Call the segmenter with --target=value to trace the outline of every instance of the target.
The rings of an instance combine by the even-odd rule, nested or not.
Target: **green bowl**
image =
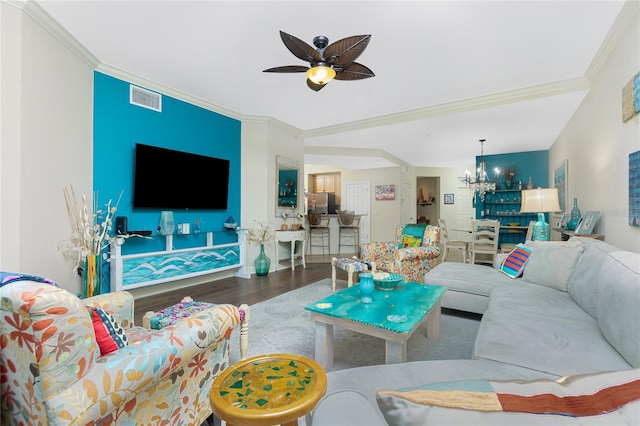
[[[378,280],[374,279],[374,283],[377,289],[385,291],[390,291],[394,289],[398,285],[404,281],[404,276],[400,274],[390,274],[387,278]]]

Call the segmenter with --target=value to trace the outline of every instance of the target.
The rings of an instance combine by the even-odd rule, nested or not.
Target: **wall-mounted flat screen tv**
[[[134,187],[133,196],[133,208],[140,208],[212,210],[226,210],[228,203],[229,169],[230,165],[229,160],[179,151],[142,144],[136,144],[135,153]]]

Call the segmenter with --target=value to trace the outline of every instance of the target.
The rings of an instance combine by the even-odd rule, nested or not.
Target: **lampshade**
[[[522,192],[521,212],[539,213],[540,212],[555,212],[560,211],[558,192],[558,188],[536,188],[538,189],[524,190]]]
[[[322,65],[318,65],[307,70],[306,75],[309,80],[316,84],[321,85],[325,84],[334,78],[336,74],[335,70],[333,68]]]

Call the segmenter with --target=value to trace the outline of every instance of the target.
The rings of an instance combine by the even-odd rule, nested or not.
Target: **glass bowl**
[[[374,278],[374,283],[377,289],[385,291],[390,291],[394,289],[398,285],[404,281],[404,276],[400,274],[393,274],[393,273],[383,278],[378,279]]]

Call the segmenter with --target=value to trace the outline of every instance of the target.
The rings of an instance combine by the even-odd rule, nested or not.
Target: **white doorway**
[[[344,199],[344,206],[340,206],[342,210],[353,210],[356,214],[361,215],[359,230],[360,239],[360,243],[366,243],[370,242],[370,224],[371,220],[370,215],[370,182],[352,182],[348,183],[345,183]]]

